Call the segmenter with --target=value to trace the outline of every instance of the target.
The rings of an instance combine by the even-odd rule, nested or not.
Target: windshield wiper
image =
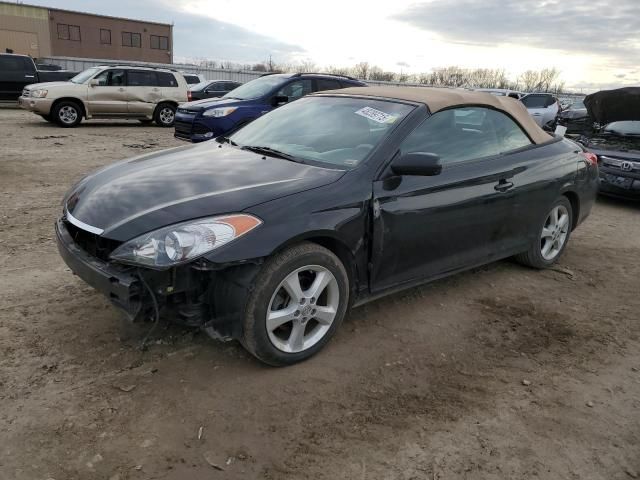
[[[299,163],[304,163],[302,160],[286,153],[280,151],[267,146],[256,146],[246,145],[241,147],[242,150],[247,150],[256,153],[284,159]]]

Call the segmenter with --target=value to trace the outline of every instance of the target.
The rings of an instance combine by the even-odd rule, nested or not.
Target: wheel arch
[[[580,217],[580,201],[579,197],[577,193],[571,190],[566,190],[562,195],[566,197],[569,201],[571,205],[572,209],[572,231],[577,227],[578,221]]]
[[[76,97],[62,97],[57,99],[52,103],[49,114],[51,115],[54,110],[56,106],[62,102],[72,102],[78,104],[82,111],[81,112],[82,117],[87,118],[87,109],[84,101]]]

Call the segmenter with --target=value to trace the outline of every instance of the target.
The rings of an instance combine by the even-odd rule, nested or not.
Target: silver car
[[[558,100],[553,94],[547,93],[532,93],[527,95],[526,95],[520,99],[536,122],[541,127],[554,128],[560,109],[560,105]]]
[[[63,127],[76,127],[85,118],[128,118],[137,119],[144,123],[154,121],[161,127],[173,127],[176,109],[179,104],[187,101],[187,84],[182,74],[168,69],[125,66],[101,66],[87,69],[66,82],[53,82],[32,84],[25,87],[19,101],[21,107],[40,115],[47,121],[54,122]]]

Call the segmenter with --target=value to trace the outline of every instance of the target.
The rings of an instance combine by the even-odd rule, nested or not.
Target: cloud
[[[304,49],[232,24],[207,17],[184,12],[177,7],[161,2],[150,0],[110,0],[106,2],[95,0],[33,0],[28,3],[57,8],[89,12],[99,14],[166,23],[174,23],[174,56],[184,58],[204,58],[245,63],[262,62],[271,55],[277,62],[285,62],[304,53]],[[174,6],[180,3],[173,1]]]
[[[640,1],[636,0],[480,0],[433,0],[426,2],[413,4],[394,18],[420,29],[438,34],[446,40],[457,43],[486,46],[495,46],[501,44],[511,44],[580,53],[593,54],[609,57],[612,61],[612,65],[629,67],[636,64],[640,48],[637,35],[640,30]]]

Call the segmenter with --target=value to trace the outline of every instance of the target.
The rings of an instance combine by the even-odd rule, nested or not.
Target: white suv
[[[20,106],[42,116],[45,120],[58,123],[61,127],[73,127],[78,125],[83,118],[131,118],[146,122],[155,121],[160,127],[173,127],[176,109],[179,104],[187,101],[188,86],[182,74],[173,70],[157,68],[126,66],[101,66],[87,69],[66,82],[53,82],[33,84],[26,86],[19,100]]]

